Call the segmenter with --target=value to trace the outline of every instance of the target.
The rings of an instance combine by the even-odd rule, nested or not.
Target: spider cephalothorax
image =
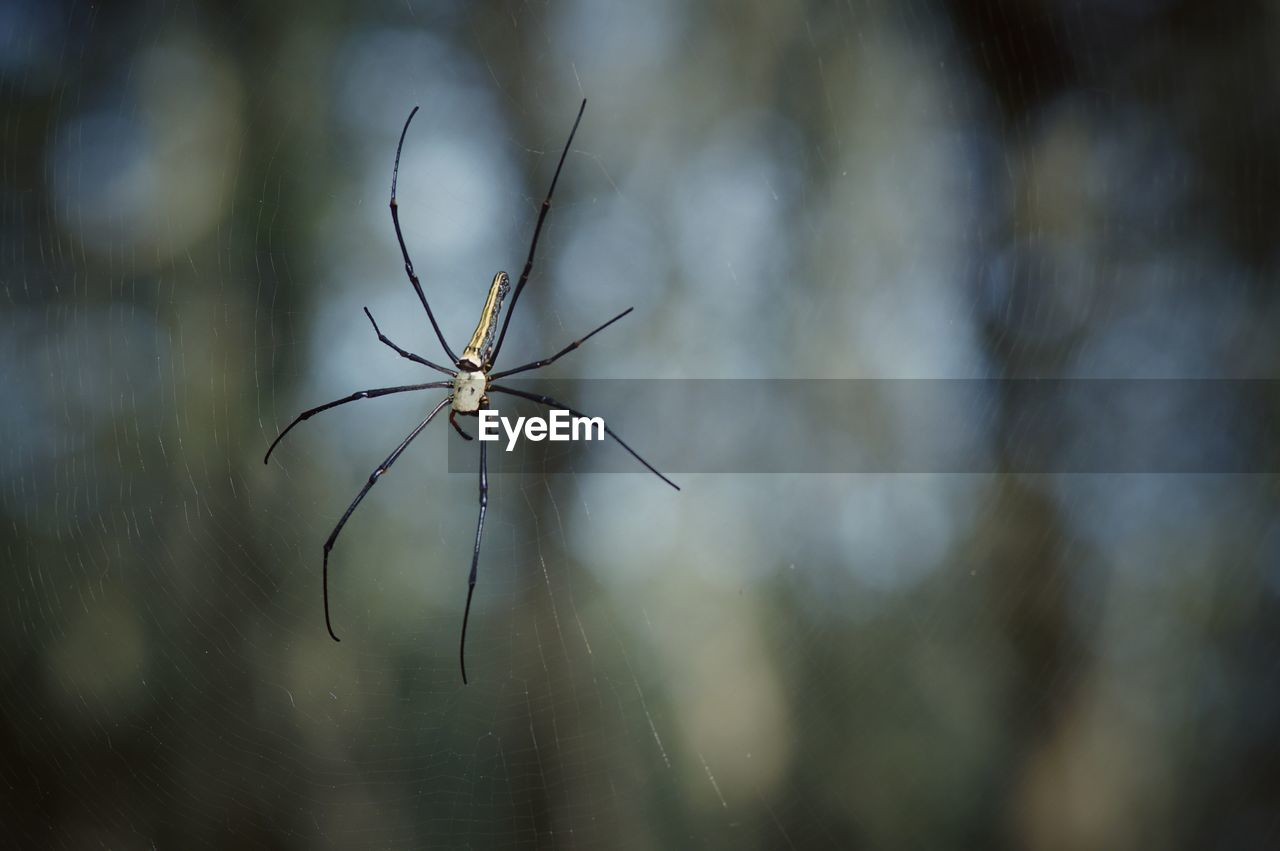
[[[544,367],[575,349],[592,336],[630,313],[631,307],[550,357],[496,373],[492,372],[518,299],[531,274],[540,233],[564,162],[585,109],[584,99],[540,210],[524,266],[499,331],[498,320],[511,285],[507,274],[501,271],[493,278],[477,328],[459,358],[447,343],[435,319],[413,265],[400,228],[396,190],[400,157],[408,127],[419,108],[414,107],[405,123],[396,152],[391,185],[390,211],[404,262],[405,271],[453,368],[444,367],[406,350],[385,337],[367,308],[363,309],[380,341],[403,357],[449,376],[450,380],[364,390],[308,410],[296,417],[272,442],[263,461],[267,462],[276,445],[294,426],[323,411],[357,400],[426,389],[447,389],[451,390],[372,473],[324,543],[322,579],[326,627],[334,641],[338,641],[330,616],[327,584],[329,555],[340,532],[366,494],[445,405],[450,405],[450,423],[465,440],[473,439],[457,424],[456,415],[475,415],[489,406],[489,391],[523,398],[582,417],[581,413],[549,397],[497,385],[494,381],[514,374]],[[479,512],[459,647],[462,681],[466,684],[465,641],[469,612],[476,582],[479,553],[488,499],[487,442],[480,441]],[[678,491],[679,487],[649,464],[605,425],[604,431],[649,470]]]

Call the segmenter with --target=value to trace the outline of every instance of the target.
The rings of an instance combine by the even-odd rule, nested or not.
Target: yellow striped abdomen
[[[510,288],[509,278],[506,272],[499,272],[494,277],[486,299],[480,320],[470,341],[464,350],[460,358],[463,368],[475,371],[487,368],[492,357],[495,340],[498,328],[498,319],[504,299]]]

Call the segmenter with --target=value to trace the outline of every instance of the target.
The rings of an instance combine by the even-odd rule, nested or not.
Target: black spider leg
[[[369,319],[380,341],[394,350],[401,356],[419,364],[429,367],[452,377],[456,372],[425,359],[400,347],[383,334],[367,307],[363,307],[364,312]]]
[[[548,396],[536,394],[490,384],[487,390],[520,397],[546,405],[551,408],[563,409],[578,417],[587,416]],[[605,432],[621,445],[630,454],[645,467],[677,491],[681,488],[660,472],[636,452],[608,427],[607,422],[604,426]]]
[[[522,291],[526,284],[532,269],[536,250],[544,222],[551,205],[552,197],[568,152],[581,120],[587,102],[584,98],[572,129],[561,155],[547,194],[542,203],[533,234],[526,262],[511,299],[497,343],[494,348],[490,363],[496,362],[515,308]]]
[[[451,411],[449,418],[450,424],[465,441],[472,441],[473,437],[466,433],[456,419],[456,411]]]
[[[430,389],[435,389],[451,387],[451,382],[430,382],[430,383],[380,388],[358,391],[346,397],[341,398],[305,411],[298,415],[274,440],[264,456],[264,464],[268,463],[270,455],[274,449],[290,430],[300,423],[319,413],[344,404],[362,399],[373,398],[396,393]]]
[[[328,559],[336,539],[350,517],[369,491],[382,475],[387,472],[408,446],[437,414],[451,401],[450,397],[445,397],[422,422],[418,424],[390,455],[372,472],[367,482],[346,510],[326,541],[323,548],[323,568],[322,579],[326,628],[335,642],[341,641],[333,631],[330,617],[328,587]]]
[[[487,509],[488,495],[487,462],[487,441],[480,441],[479,489],[479,513],[471,566],[468,583],[468,592],[460,638],[460,660],[461,672],[464,685],[468,683],[465,665],[465,642],[471,604],[477,577],[477,570],[484,522]]]
[[[518,367],[493,374],[489,376],[490,380],[495,380],[518,373],[541,368],[549,365],[570,352],[575,350],[593,336],[627,315],[635,309],[631,307],[619,314],[581,338],[573,342],[551,357],[528,363]]]
[[[397,147],[391,185],[390,209],[399,245],[403,255],[405,271],[423,306],[440,343],[454,365],[458,365],[458,358],[445,340],[430,307],[409,255],[399,222],[396,189],[401,152],[408,127],[419,107],[415,106],[406,121]]]

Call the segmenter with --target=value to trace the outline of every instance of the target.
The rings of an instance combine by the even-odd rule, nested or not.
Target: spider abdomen
[[[487,368],[492,361],[495,339],[497,335],[498,319],[504,299],[510,288],[509,278],[506,272],[499,271],[494,277],[485,302],[479,322],[470,341],[464,350],[460,359],[463,366],[476,370]]]

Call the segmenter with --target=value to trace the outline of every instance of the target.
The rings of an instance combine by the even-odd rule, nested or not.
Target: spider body
[[[408,127],[419,108],[414,107],[405,123],[396,152],[391,185],[390,210],[407,277],[419,299],[438,340],[454,368],[444,367],[402,348],[383,335],[368,309],[363,309],[380,341],[405,358],[448,376],[450,380],[362,390],[300,413],[272,442],[263,461],[267,463],[274,448],[296,425],[323,411],[358,400],[429,389],[446,389],[450,391],[373,472],[330,534],[323,547],[322,580],[326,629],[335,642],[339,640],[331,624],[327,579],[329,555],[342,528],[373,485],[379,481],[411,443],[447,404],[450,408],[449,422],[464,440],[473,440],[457,423],[456,415],[474,415],[489,407],[489,392],[519,397],[581,417],[585,415],[549,397],[502,386],[493,382],[508,375],[543,368],[582,345],[585,341],[631,312],[630,307],[550,357],[493,373],[516,304],[532,270],[540,233],[562,168],[586,105],[584,99],[540,209],[525,263],[499,331],[499,317],[511,285],[508,275],[501,271],[494,276],[478,324],[461,357],[455,355],[440,330],[413,265],[400,226],[396,193],[399,161]],[[488,501],[487,442],[479,442],[479,511],[460,638],[459,654],[463,683],[467,682],[465,663],[465,640],[472,598],[475,589],[481,541]],[[603,430],[640,463],[673,488],[680,488],[629,447],[605,424]]]

